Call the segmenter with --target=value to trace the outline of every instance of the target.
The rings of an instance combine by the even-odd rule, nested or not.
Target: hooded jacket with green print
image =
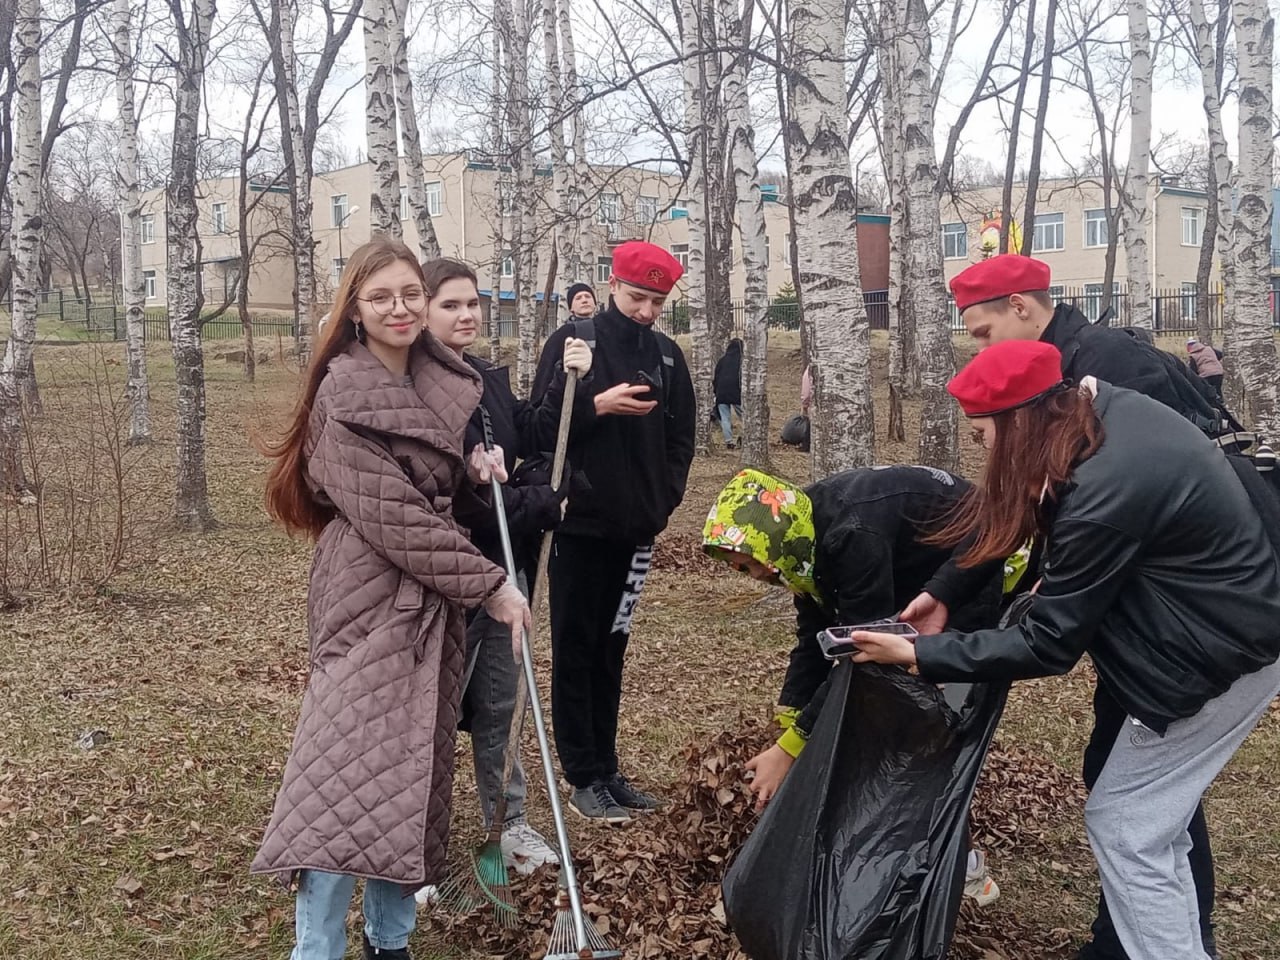
[[[831,664],[822,655],[816,635],[830,626],[856,624],[893,616],[905,608],[953,551],[920,542],[971,488],[969,482],[937,469],[911,466],[888,466],[857,469],[837,474],[803,489],[758,471],[744,469],[722,490],[704,525],[704,550],[724,560],[733,554],[746,555],[776,570],[778,581],[793,593],[797,613],[795,642],[779,701],[784,732],[778,743],[794,757],[801,749],[824,705]],[[952,622],[993,627],[999,616],[1001,577],[997,574],[971,605],[953,611]]]

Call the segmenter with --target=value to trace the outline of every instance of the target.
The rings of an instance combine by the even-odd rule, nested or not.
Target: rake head
[[[519,916],[508,881],[508,876],[500,845],[491,850],[487,844],[479,850],[470,852],[470,869],[461,869],[452,874],[439,888],[437,904],[440,908],[455,914],[470,913],[487,904],[492,905],[497,923],[501,928],[510,929],[517,927]]]
[[[596,929],[594,924],[584,918],[584,927],[587,939],[586,951],[578,950],[572,910],[567,892],[562,887],[557,896],[556,911],[545,960],[611,960],[622,956],[621,952],[611,947],[606,939]]]

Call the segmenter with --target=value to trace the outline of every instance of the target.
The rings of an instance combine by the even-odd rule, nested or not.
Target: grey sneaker
[[[620,773],[615,773],[605,784],[613,798],[619,805],[627,810],[649,812],[659,809],[664,805],[664,801],[652,794],[637,788],[633,785]]]
[[[611,824],[621,824],[631,821],[631,814],[617,802],[604,782],[598,781],[589,786],[574,789],[569,802],[569,807],[585,819],[602,821]]]

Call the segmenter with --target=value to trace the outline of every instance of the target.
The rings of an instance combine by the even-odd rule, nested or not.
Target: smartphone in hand
[[[824,656],[833,661],[850,657],[857,653],[858,649],[851,639],[853,632],[870,632],[894,634],[914,639],[919,634],[910,624],[890,619],[885,619],[864,624],[845,626],[835,626],[819,632],[818,641]]]

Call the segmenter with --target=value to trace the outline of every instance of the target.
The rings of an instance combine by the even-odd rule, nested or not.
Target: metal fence
[[[47,339],[110,341],[125,340],[126,326],[123,304],[109,302],[97,303],[85,298],[67,297],[59,289],[39,292],[37,304],[38,336]],[[214,311],[207,311],[202,326],[203,340],[226,340],[241,337],[244,331],[237,313],[229,311],[214,317],[207,316]],[[291,338],[296,334],[293,317],[278,313],[254,313],[249,316],[255,335],[273,337],[277,334]],[[161,306],[144,309],[144,336],[147,341],[166,342],[172,339],[168,311]]]

